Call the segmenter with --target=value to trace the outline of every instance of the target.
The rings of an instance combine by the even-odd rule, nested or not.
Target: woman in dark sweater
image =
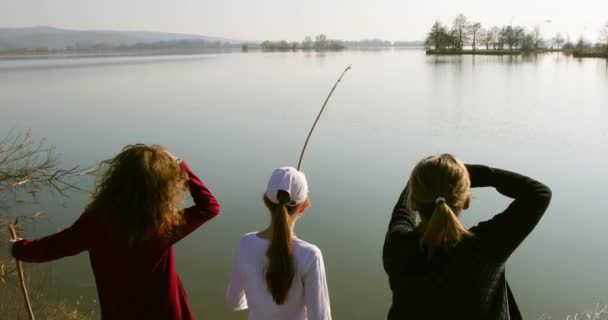
[[[533,229],[544,213],[551,199],[551,190],[542,183],[516,173],[480,165],[465,165],[449,154],[424,158],[414,169],[394,209],[385,240],[383,252],[384,268],[388,275],[393,299],[387,319],[522,319],[521,315],[505,278],[505,264],[508,258]],[[489,220],[467,229],[460,223],[459,216],[470,205],[470,188],[493,187],[501,194],[514,199],[506,209]],[[416,223],[415,212],[420,218],[420,222]]]
[[[202,181],[195,175],[185,163],[180,161],[163,148],[138,144],[128,146],[114,158],[105,162],[105,172],[90,205],[74,224],[61,232],[35,240],[21,240],[14,243],[12,253],[15,258],[29,262],[45,262],[87,251],[96,281],[102,319],[193,319],[183,286],[176,272],[172,245],[218,214],[220,210],[219,203]],[[179,207],[188,189],[195,205],[182,211]]]

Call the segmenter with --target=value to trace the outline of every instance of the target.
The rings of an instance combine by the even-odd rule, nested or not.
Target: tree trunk
[[[477,50],[476,49],[476,34],[474,31],[473,35],[473,39],[472,46],[473,51]]]

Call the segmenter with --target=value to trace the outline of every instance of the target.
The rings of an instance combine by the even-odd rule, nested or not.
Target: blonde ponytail
[[[422,234],[420,241],[420,245],[431,252],[438,248],[454,246],[465,237],[473,234],[463,226],[459,219],[447,203],[443,202],[436,205],[428,221],[423,227]]]
[[[473,234],[462,225],[458,217],[467,202],[469,197],[470,181],[466,167],[456,158],[448,154],[443,154],[436,156],[431,156],[421,160],[413,170],[409,180],[409,187],[407,203],[410,208],[418,212],[421,219],[418,229],[420,236],[420,246],[431,256],[437,249],[455,246],[466,237]]]

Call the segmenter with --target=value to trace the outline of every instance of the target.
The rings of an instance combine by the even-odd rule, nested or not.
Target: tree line
[[[424,43],[413,41],[414,42],[398,41],[392,42],[387,40],[379,39],[367,39],[354,41],[330,39],[324,34],[319,34],[314,37],[314,39],[310,36],[306,36],[302,42],[281,40],[282,41],[263,41],[258,47],[264,51],[295,51],[297,50],[334,51],[342,50],[346,48],[383,48],[390,47],[413,46],[422,46]],[[248,44],[243,46],[243,50],[254,48],[256,48],[255,44]]]
[[[325,34],[320,34],[315,37],[314,41],[310,36],[306,36],[302,42],[290,42],[285,40],[277,41],[265,41],[260,44],[260,48],[265,51],[278,51],[301,50],[319,50],[317,51],[326,50],[335,51],[344,49],[345,47],[342,42],[338,40],[328,39]]]
[[[480,22],[469,21],[463,14],[459,14],[453,21],[451,28],[437,21],[433,25],[425,40],[424,44],[427,49],[433,49],[437,51],[462,51],[467,47],[474,51],[483,48],[486,50],[533,51],[553,49],[553,45],[557,46],[556,50],[580,48],[589,48],[593,46],[590,42],[588,42],[581,36],[578,42],[575,45],[559,33],[548,42],[543,39],[539,25],[535,26],[533,30],[529,31],[524,27],[515,25],[500,26],[493,26],[485,29]],[[602,29],[600,33],[600,43],[596,44],[595,47],[605,47],[608,52],[608,22]],[[551,48],[548,48],[548,43],[551,43]]]
[[[170,40],[144,43],[142,42],[129,45],[123,44],[103,43],[80,43],[60,49],[50,49],[47,47],[41,47],[33,49],[17,49],[2,51],[0,53],[9,54],[21,54],[34,53],[39,54],[68,52],[67,53],[89,52],[94,51],[100,52],[121,51],[129,52],[132,51],[159,50],[168,50],[172,49],[185,50],[220,49],[235,49],[240,47],[240,44],[220,41],[213,41],[194,39],[181,39],[179,40]]]

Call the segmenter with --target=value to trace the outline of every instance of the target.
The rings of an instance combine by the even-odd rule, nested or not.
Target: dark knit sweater
[[[417,230],[414,213],[406,207],[407,186],[403,191],[394,209],[385,240],[383,252],[383,261],[393,295],[392,305],[388,315],[388,320],[407,319],[493,319],[518,319],[522,318],[505,277],[505,262],[536,225],[545,211],[551,199],[551,190],[540,182],[516,173],[480,165],[467,165],[471,180],[471,187],[493,187],[502,195],[515,199],[504,211],[470,229],[474,236],[466,239],[453,248],[436,252],[429,261],[425,251],[420,248],[419,243],[420,236]]]

